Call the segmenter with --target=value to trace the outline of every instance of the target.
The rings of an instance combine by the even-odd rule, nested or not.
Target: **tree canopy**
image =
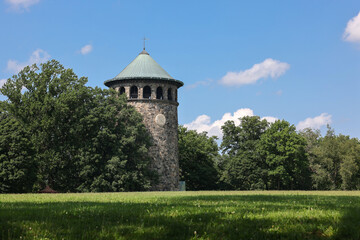
[[[9,79],[0,90],[1,94],[6,96],[8,100],[0,101],[0,192],[36,192],[48,185],[59,192],[120,191],[147,191],[157,180],[157,174],[149,169],[151,160],[148,155],[150,144],[150,135],[143,124],[141,115],[127,103],[126,97],[111,89],[107,90],[86,86],[87,78],[83,77],[79,78],[71,69],[65,69],[58,61],[52,60],[39,66],[35,65],[26,67],[18,74]],[[206,132],[201,133],[178,126],[180,179],[186,181],[187,190],[212,190],[221,189],[236,190],[273,189],[356,190],[360,189],[360,140],[336,133],[329,125],[326,135],[322,137],[319,130],[307,129],[297,132],[295,126],[284,120],[280,120],[270,123],[257,116],[247,116],[240,119],[239,126],[230,120],[222,126],[223,138],[219,148],[216,137],[209,137]]]
[[[224,160],[224,171],[222,175],[222,179],[230,189],[246,190],[253,189],[266,189],[266,180],[265,163],[261,157],[258,148],[259,141],[261,136],[265,131],[268,126],[268,122],[266,120],[262,120],[257,116],[247,116],[242,118],[241,119],[241,124],[237,127],[233,121],[226,122],[222,128],[223,134],[223,140],[221,144]]]
[[[342,134],[336,135],[333,129],[329,126],[326,134],[323,138],[319,132],[310,129],[306,129],[300,133],[307,139],[307,147],[310,157],[311,155],[310,161],[312,184],[313,189],[326,190],[344,189],[345,190],[356,190],[360,189],[360,141],[356,138],[351,138]]]
[[[240,125],[237,127],[233,121],[226,122],[222,128],[224,136],[223,141],[221,145],[225,166],[222,176],[222,180],[226,183],[229,189],[247,190],[258,189],[308,189],[310,185],[308,184],[310,176],[307,156],[305,150],[306,142],[304,138],[297,133],[294,126],[283,120],[269,124],[265,119],[261,120],[258,116],[246,116],[240,119]]]
[[[28,185],[32,185],[32,190],[36,191],[48,184],[57,191],[115,191],[146,190],[150,188],[151,182],[157,177],[148,168],[150,161],[147,152],[150,142],[150,137],[142,122],[141,115],[132,107],[126,104],[125,96],[120,96],[113,90],[106,90],[86,86],[87,78],[83,77],[78,78],[71,69],[65,69],[58,61],[52,60],[39,66],[34,65],[25,68],[18,74],[9,79],[0,90],[2,94],[8,97],[6,101],[1,102],[1,121],[5,123],[1,125],[0,146],[0,162],[1,166],[0,185],[14,180],[23,181],[19,174],[25,170],[35,173],[36,177],[28,176]],[[17,161],[19,166],[17,177],[13,177],[12,170],[8,161]],[[0,188],[5,192],[21,191],[8,184]],[[17,158],[9,157],[9,154],[18,154]],[[15,139],[20,137],[21,141]]]
[[[193,130],[188,130],[184,126],[179,126],[178,130],[179,138],[179,155],[180,177],[181,180],[186,181],[186,188],[189,190],[208,190],[217,189],[218,179],[219,179],[217,167],[217,162],[219,157],[218,148],[215,137],[207,137],[206,132],[198,133]]]
[[[309,162],[305,151],[306,141],[302,136],[297,133],[294,125],[290,125],[286,120],[278,120],[273,123],[270,126],[261,137],[259,144],[259,151],[266,164],[268,180],[268,189],[278,189],[276,190],[285,189],[289,190],[298,189],[309,189],[311,185],[310,180]]]

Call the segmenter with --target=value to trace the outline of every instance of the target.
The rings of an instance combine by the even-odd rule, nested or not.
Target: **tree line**
[[[48,186],[60,192],[85,192],[148,191],[157,181],[158,175],[150,169],[151,159],[148,155],[148,150],[151,145],[151,137],[143,124],[141,115],[131,106],[127,105],[126,97],[111,89],[106,90],[86,86],[87,78],[77,76],[72,69],[65,69],[58,61],[52,60],[39,66],[35,65],[26,67],[7,81],[0,90],[1,94],[8,98],[4,101],[0,101],[0,193],[36,192]],[[239,125],[231,121],[226,122],[222,128],[223,138],[219,147],[216,137],[209,137],[206,132],[201,133],[179,126],[179,153],[180,179],[186,182],[187,190],[283,190],[298,189],[331,190],[340,189],[349,190],[360,189],[360,143],[358,139],[335,133],[329,126],[325,137],[318,130],[306,129],[297,133],[295,126],[282,119],[272,123],[255,116],[242,118]]]
[[[181,179],[185,181],[188,189],[193,190],[356,190],[360,189],[360,143],[359,139],[340,134],[336,135],[333,129],[328,125],[326,136],[321,136],[320,130],[307,129],[297,132],[295,126],[284,120],[278,120],[271,124],[257,116],[242,117],[238,126],[232,121],[228,121],[222,126],[223,138],[219,147],[216,141],[216,137],[208,137],[206,132],[201,133],[179,126],[179,140]]]
[[[7,100],[0,102],[0,192],[6,193],[37,192],[48,185],[55,190],[61,192],[147,191],[151,186],[157,179],[156,174],[149,170],[150,159],[147,154],[151,141],[146,129],[142,122],[142,117],[134,108],[128,105],[125,96],[119,96],[113,89],[105,90],[85,86],[87,78],[78,78],[71,69],[65,69],[58,61],[53,60],[41,65],[41,69],[35,65],[26,67],[18,74],[7,81],[0,90],[1,94],[6,96]]]

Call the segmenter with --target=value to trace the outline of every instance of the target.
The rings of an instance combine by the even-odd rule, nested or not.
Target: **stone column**
[[[150,85],[151,89],[151,99],[156,99],[156,87],[157,89],[156,85]]]
[[[163,98],[164,100],[168,100],[168,95],[167,94],[168,88],[163,87]]]
[[[143,99],[143,86],[138,86],[138,99]]]
[[[127,99],[130,99],[130,86],[125,86],[124,89],[125,87],[125,92]]]

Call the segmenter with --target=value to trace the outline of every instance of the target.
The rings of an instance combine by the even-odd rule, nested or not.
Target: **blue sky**
[[[234,120],[243,115],[257,115],[270,119],[285,119],[300,129],[306,127],[320,128],[324,132],[327,122],[339,133],[360,138],[360,0],[301,0],[213,1],[96,1],[0,0],[0,84],[28,64],[54,58],[68,68],[73,68],[76,74],[89,77],[88,85],[105,88],[102,82],[115,76],[142,51],[142,37],[147,36],[147,51],[171,76],[184,82],[184,86],[179,91],[179,123],[200,131],[205,131],[221,137],[220,128],[225,120]]]

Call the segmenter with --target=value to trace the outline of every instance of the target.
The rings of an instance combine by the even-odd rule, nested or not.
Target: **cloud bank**
[[[213,122],[211,122],[211,118],[210,117],[206,115],[202,115],[198,116],[195,120],[190,123],[186,124],[183,125],[190,130],[195,130],[199,133],[206,131],[208,134],[208,136],[216,136],[220,139],[221,139],[223,135],[222,133],[221,126],[223,126],[225,122],[230,120],[234,121],[235,125],[239,125],[240,123],[239,117],[240,118],[247,116],[254,116],[253,110],[248,108],[241,108],[243,109],[239,109],[235,112],[233,114],[229,113],[225,113],[222,117],[222,118]],[[273,122],[277,120],[277,118],[269,116],[261,118],[270,121],[268,122]]]
[[[207,136],[216,136],[221,140],[223,136],[221,128],[225,122],[229,121],[234,121],[235,125],[239,125],[240,123],[239,117],[240,118],[247,116],[254,116],[253,110],[249,108],[241,108],[234,112],[233,114],[229,113],[224,114],[221,119],[212,122],[210,117],[207,115],[200,115],[193,121],[183,125],[190,130],[195,130],[199,133],[203,132],[207,132]],[[327,113],[323,113],[313,118],[306,118],[305,120],[301,121],[297,124],[297,130],[302,130],[306,128],[319,129],[323,126],[326,126],[327,124],[331,124],[332,120],[332,116]],[[266,116],[261,118],[261,120],[266,119],[269,123],[274,123],[278,118],[271,116]]]
[[[80,51],[81,54],[84,55],[88,54],[89,53],[93,50],[93,48],[91,44],[90,44],[83,46]]]
[[[345,31],[343,35],[343,39],[346,41],[351,42],[356,42],[360,43],[360,13],[359,11],[358,15],[349,20],[346,27]]]
[[[261,79],[270,77],[274,79],[284,74],[290,67],[289,63],[282,62],[269,58],[262,62],[254,65],[249,69],[243,71],[237,72],[228,72],[219,82],[224,85],[229,86],[239,86],[256,83],[257,81]]]
[[[5,2],[9,4],[12,10],[13,9],[18,11],[27,10],[28,10],[30,6],[34,5],[40,2],[40,0],[5,0]]]
[[[297,126],[298,131],[299,130],[302,130],[306,128],[319,129],[323,126],[324,126],[331,123],[332,121],[332,117],[330,114],[326,113],[322,113],[322,114],[313,118],[306,118],[304,121],[300,121]]]
[[[44,63],[50,59],[50,55],[45,51],[41,49],[36,49],[31,55],[28,61],[21,63],[15,60],[9,60],[7,64],[7,71],[13,73],[13,74],[17,74],[19,72],[25,67],[29,65],[36,64]]]

